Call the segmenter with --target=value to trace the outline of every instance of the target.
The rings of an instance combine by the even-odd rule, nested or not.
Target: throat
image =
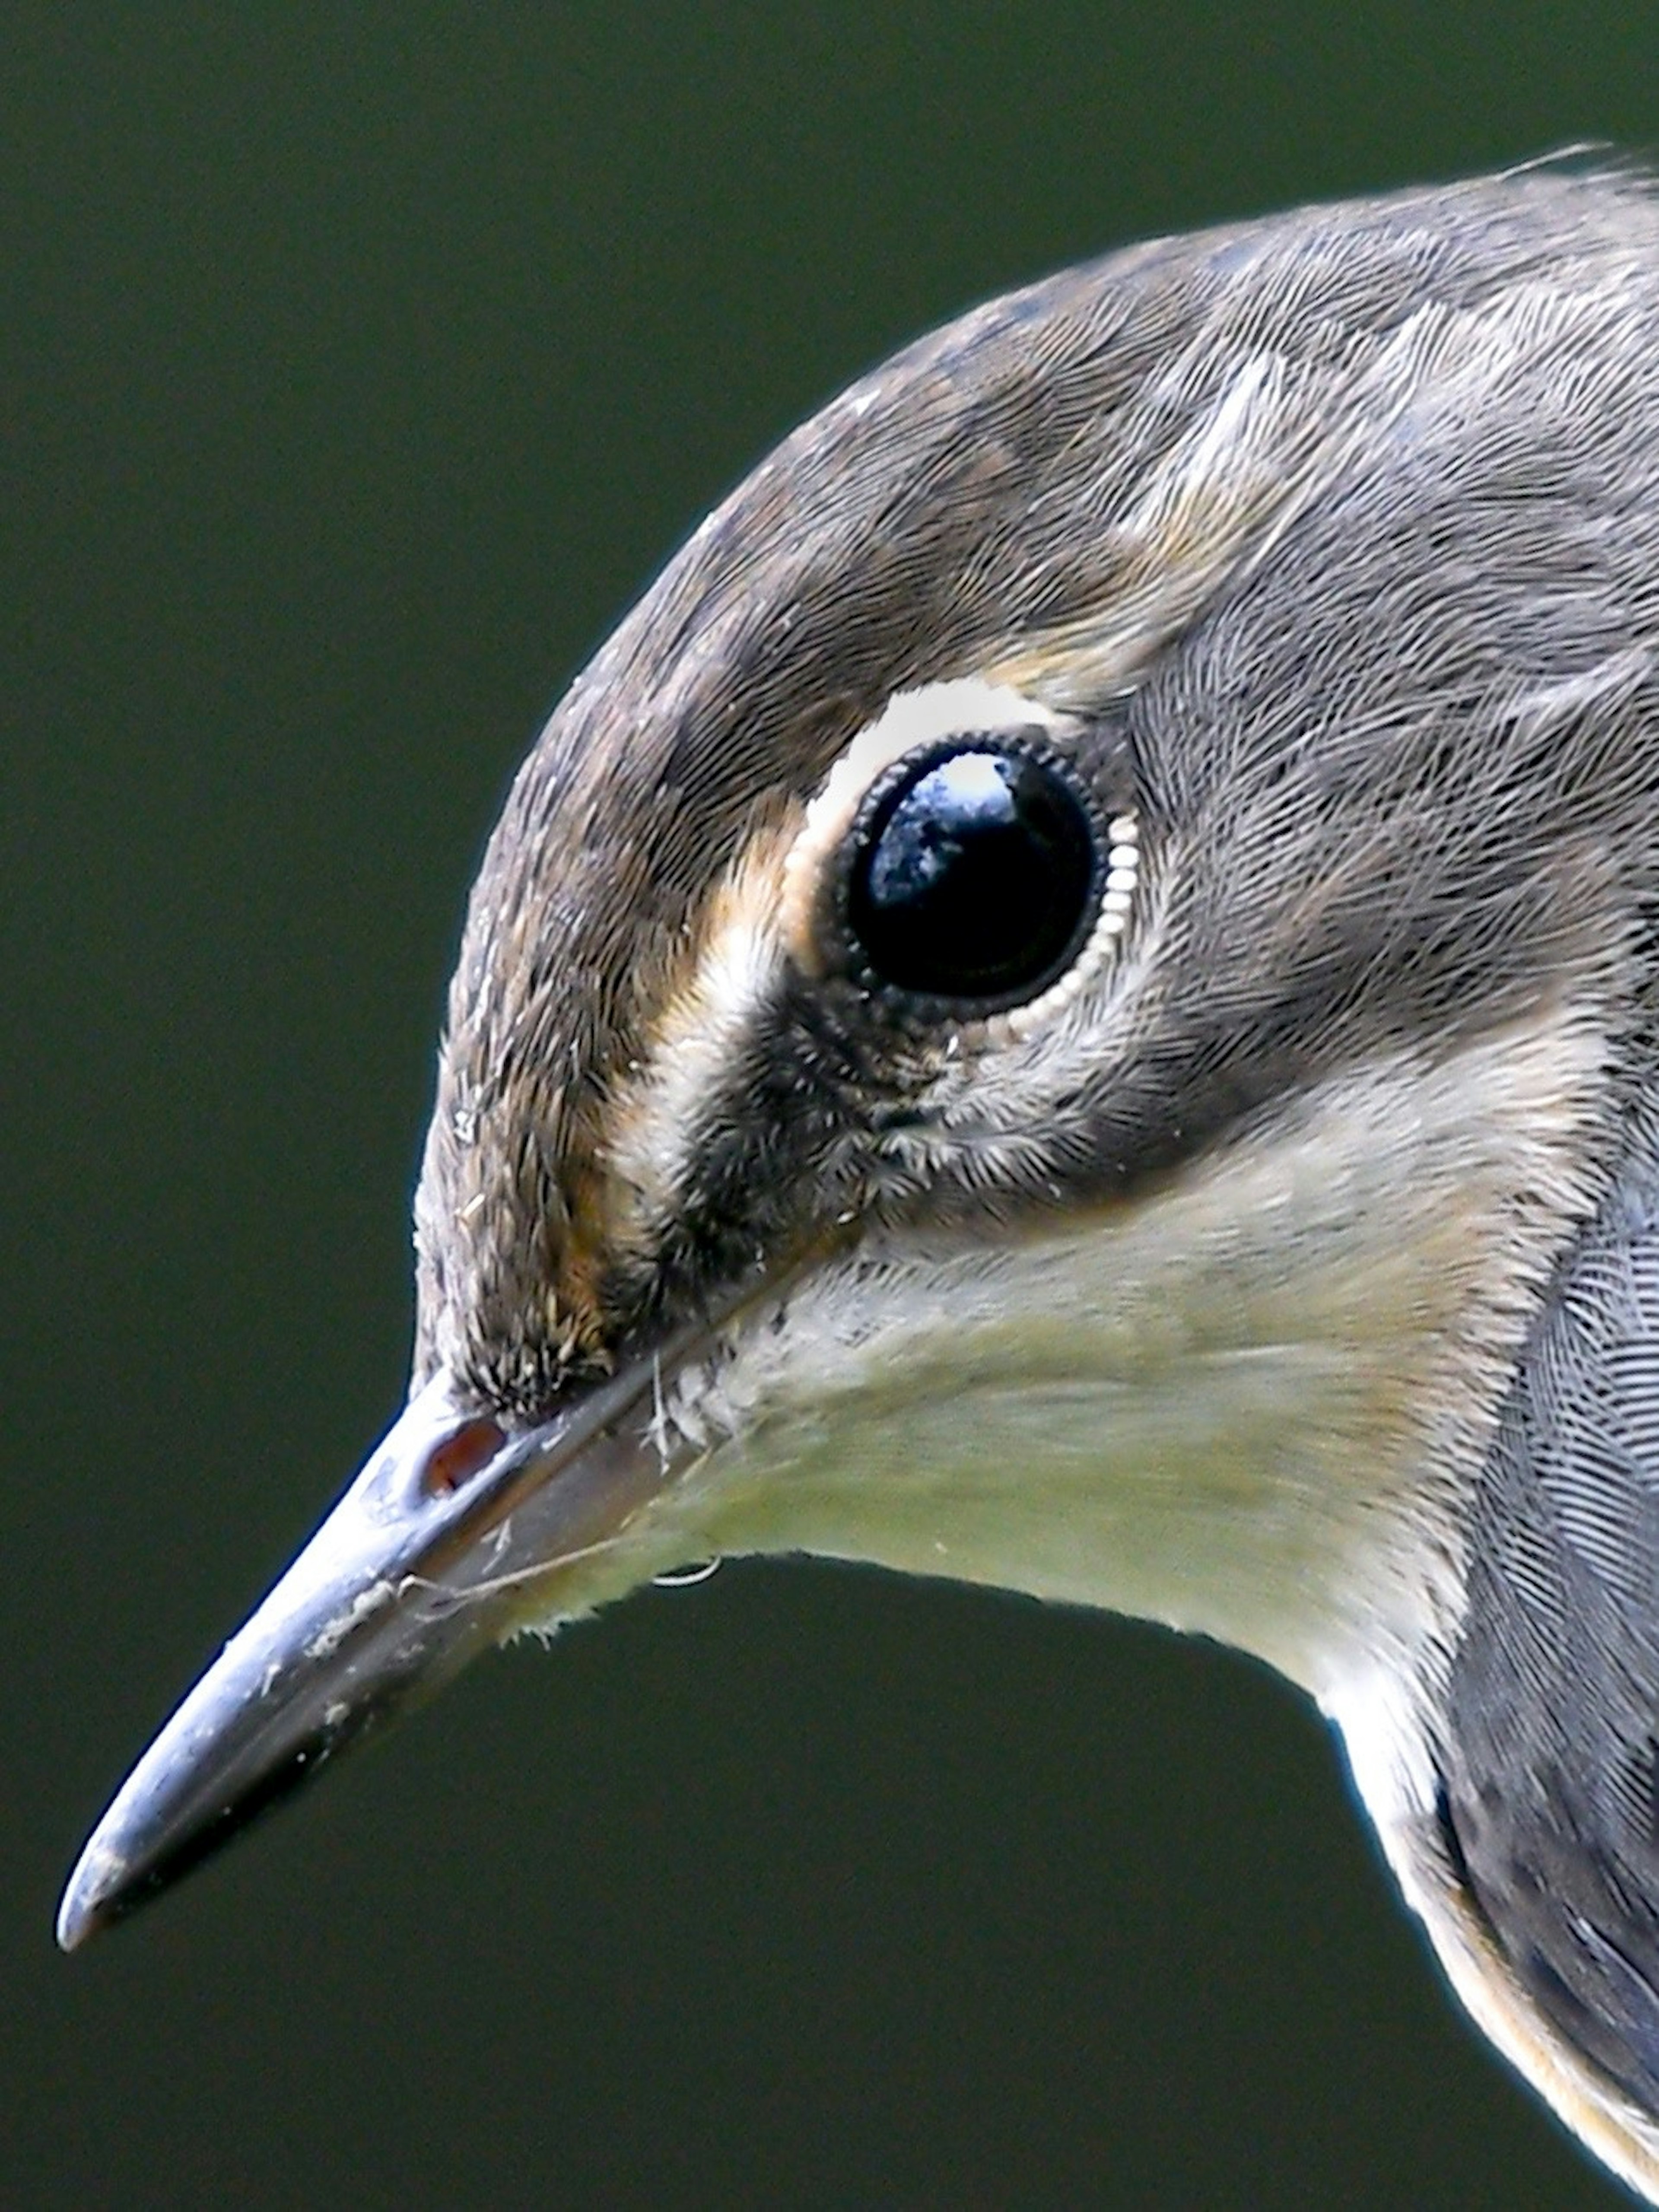
[[[1358,1360],[1354,1346],[1328,1340],[1192,1351],[1176,1365],[1129,1378],[1081,1371],[996,1376],[968,1361],[948,1389],[919,1397],[862,1399],[856,1422],[780,1421],[758,1435],[723,1478],[716,1518],[721,1549],[805,1551],[1103,1607],[1217,1638],[1255,1654],[1322,1697],[1352,1648],[1425,1641],[1445,1613],[1458,1535],[1447,1497],[1422,1474],[1422,1455],[1390,1362]]]

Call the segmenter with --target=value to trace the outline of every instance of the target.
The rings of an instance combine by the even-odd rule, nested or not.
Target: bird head
[[[175,1715],[90,1844],[64,1907],[67,1941],[129,1908],[483,1644],[583,1613],[675,1567],[725,1554],[805,1551],[1115,1607],[1242,1644],[1308,1689],[1344,1728],[1358,1783],[1419,1907],[1445,1860],[1419,1857],[1468,1598],[1474,1493],[1546,1286],[1614,1181],[1638,1090],[1653,945],[1646,833],[1659,456],[1659,221],[1638,186],[1546,173],[1303,214],[1123,253],[987,306],[888,362],[792,436],[704,524],[568,692],[517,778],[471,895],[415,1209],[419,1317],[408,1404],[316,1537]]]

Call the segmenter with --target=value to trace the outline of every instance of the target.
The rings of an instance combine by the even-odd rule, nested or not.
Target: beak
[[[306,1548],[180,1705],[116,1797],[85,1848],[60,1906],[58,1941],[69,1950],[179,1878],[359,1738],[440,1686],[487,1643],[500,1641],[524,1621],[584,1611],[673,1560],[616,1561],[612,1572],[594,1571],[673,1472],[665,1446],[638,1412],[677,1346],[665,1346],[662,1359],[632,1365],[533,1430],[515,1434],[458,1406],[441,1375],[417,1393]]]

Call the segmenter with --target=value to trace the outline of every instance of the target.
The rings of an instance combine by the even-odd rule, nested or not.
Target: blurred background
[[[435,1705],[131,1925],[70,1964],[50,1946],[55,1896],[84,1832],[177,1695],[283,1563],[400,1401],[409,1324],[406,1212],[443,986],[473,865],[507,777],[557,691],[705,508],[794,421],[902,340],[995,289],[1139,234],[1509,161],[1589,137],[1642,151],[1659,128],[1659,10],[1640,4],[995,6],[908,0],[801,8],[91,5],[12,0],[0,38],[1,926],[5,934],[4,1673],[0,1675],[0,2202],[15,2212],[85,2207],[896,2206],[1595,2207],[1618,2201],[1455,2016],[1350,1806],[1335,1747],[1291,1695],[1239,1659],[1101,1619],[811,1565],[730,1565],[696,1589],[652,1591],[560,1641],[487,1660]]]

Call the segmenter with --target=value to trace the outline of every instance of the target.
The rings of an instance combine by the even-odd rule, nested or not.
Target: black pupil
[[[924,763],[882,795],[863,828],[848,886],[848,922],[878,980],[908,992],[967,1001],[1015,1003],[1035,996],[1065,969],[1091,921],[1097,865],[1091,825],[1082,800],[1060,770],[1012,748],[965,742],[957,750]]]

